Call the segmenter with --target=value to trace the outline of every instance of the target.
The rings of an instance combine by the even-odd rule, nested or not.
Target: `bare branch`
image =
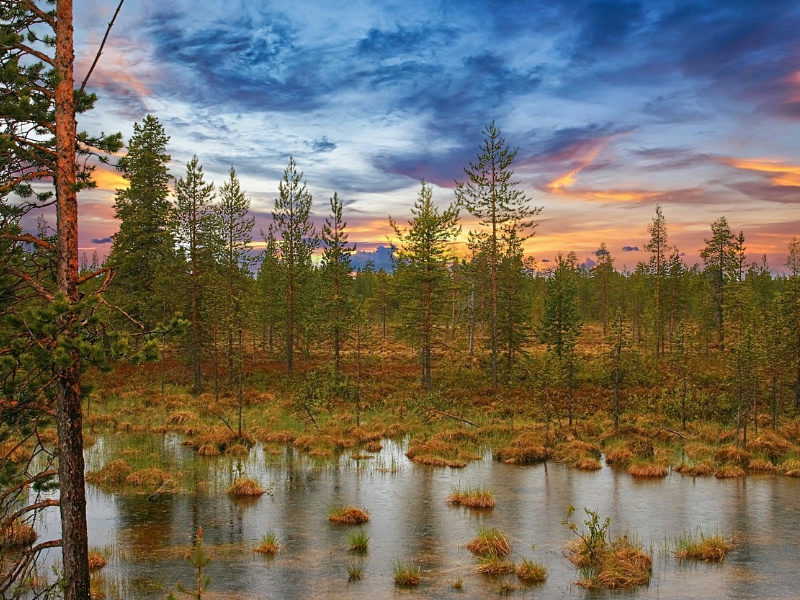
[[[24,280],[35,290],[37,294],[41,296],[47,300],[52,302],[54,299],[54,295],[42,286],[29,275],[7,266],[7,271],[11,274],[19,278]]]
[[[101,55],[111,29],[120,10],[123,4],[124,0],[120,0],[119,4],[109,24],[97,53],[91,66],[80,87],[80,92],[84,91],[86,85]]]
[[[4,239],[13,241],[29,243],[40,246],[51,251],[56,248],[48,242],[30,234],[16,235],[0,234],[0,239]]]

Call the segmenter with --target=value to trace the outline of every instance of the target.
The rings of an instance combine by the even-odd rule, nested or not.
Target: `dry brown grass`
[[[0,531],[0,548],[4,547],[11,548],[19,548],[29,546],[35,542],[38,537],[37,533],[32,526],[17,519]]]
[[[642,478],[657,478],[666,477],[669,473],[669,469],[662,465],[656,463],[645,461],[632,463],[629,468],[629,472],[633,477]]]
[[[230,496],[235,498],[254,497],[263,495],[265,491],[257,482],[245,476],[239,476],[229,487],[226,492]]]
[[[510,554],[512,548],[510,542],[502,532],[496,528],[491,529],[479,527],[477,536],[467,544],[467,549],[472,553],[479,556],[490,557],[501,557]]]
[[[277,541],[277,537],[272,533],[267,533],[262,538],[260,545],[253,549],[257,553],[268,555],[273,555],[277,553],[279,549],[279,545]]]
[[[168,419],[168,422],[173,425],[184,425],[187,421],[196,419],[196,417],[193,413],[186,411],[179,411],[171,414]]]
[[[603,554],[595,576],[596,584],[607,589],[629,589],[648,584],[652,573],[652,558],[641,549],[624,538],[618,538],[612,545],[609,551]]]
[[[512,562],[504,559],[496,555],[481,556],[479,562],[476,566],[475,569],[477,573],[495,576],[514,573],[516,569],[516,565]]]
[[[574,464],[581,459],[587,457],[591,457],[597,459],[601,458],[601,449],[597,444],[586,442],[579,440],[571,440],[556,447],[555,457],[558,462],[570,464]]]
[[[328,519],[332,522],[339,524],[352,525],[362,524],[367,522],[370,520],[369,513],[365,510],[353,507],[344,506],[331,509],[328,514]]]
[[[297,439],[297,435],[295,432],[288,430],[280,430],[268,433],[262,436],[263,441],[270,443],[291,444]]]
[[[522,581],[526,583],[541,583],[547,580],[547,569],[542,564],[536,563],[528,559],[523,559],[521,563],[516,568],[516,576]]]
[[[616,467],[625,467],[629,466],[634,457],[633,453],[625,446],[621,446],[609,450],[606,452],[605,459],[606,464]]]
[[[103,555],[99,552],[95,551],[90,551],[88,554],[88,560],[89,568],[90,572],[94,572],[102,569],[107,565],[107,561]]]
[[[365,445],[365,449],[370,452],[379,452],[383,449],[383,445],[378,441],[372,441],[370,442],[369,442]]]
[[[773,473],[775,469],[773,463],[768,460],[764,459],[754,459],[749,462],[748,469],[751,472]]]
[[[689,536],[678,540],[675,553],[677,558],[683,560],[688,559],[709,562],[721,562],[729,551],[734,547],[730,540],[725,539],[722,535],[706,536],[700,533],[699,537],[693,537]]]
[[[234,444],[226,449],[225,454],[230,456],[239,457],[244,457],[248,456],[250,452],[249,448],[241,444]]]
[[[123,459],[118,459],[105,464],[100,470],[88,472],[85,477],[87,482],[97,485],[115,485],[123,483],[130,474],[132,469]]]
[[[546,446],[544,437],[540,434],[528,432],[522,434],[517,437],[508,445],[495,452],[494,457],[499,460],[508,464],[529,464],[533,463],[544,462],[552,458],[552,450]]]
[[[467,465],[467,461],[480,460],[480,456],[471,454],[463,450],[454,443],[445,441],[441,439],[432,439],[424,442],[413,443],[409,445],[406,455],[412,462],[422,465],[440,467],[463,468]]]
[[[792,443],[779,435],[771,431],[764,431],[755,439],[750,442],[749,446],[753,451],[758,452],[768,457],[771,461],[775,461],[780,457],[793,449]]]
[[[219,456],[221,453],[219,449],[215,444],[210,443],[206,443],[197,448],[197,453],[201,456],[210,457]]]
[[[495,507],[495,501],[491,492],[485,485],[473,488],[463,488],[459,485],[453,489],[452,493],[448,497],[446,501],[450,504],[465,506],[470,508],[479,509],[486,509]]]
[[[0,445],[0,460],[9,462],[13,464],[18,464],[30,460],[31,454],[21,443],[13,440],[8,440]]]
[[[694,465],[690,465],[683,462],[672,469],[676,472],[684,475],[697,476],[705,476],[712,475],[716,469],[711,461],[702,461]]]
[[[596,459],[592,457],[583,457],[574,463],[573,467],[583,470],[597,470],[602,469],[601,463]]]
[[[719,479],[727,479],[732,478],[743,477],[746,473],[743,468],[737,465],[724,465],[715,470],[714,476]]]
[[[160,486],[173,479],[170,474],[160,469],[153,468],[136,471],[128,475],[125,480],[126,483],[137,487],[148,486]]]
[[[719,447],[715,453],[715,457],[718,462],[725,464],[736,465],[742,467],[748,465],[752,457],[750,453],[742,448],[733,444],[729,444]]]
[[[790,458],[783,461],[776,466],[775,470],[780,473],[787,474],[790,472],[800,470],[800,459],[794,458]]]

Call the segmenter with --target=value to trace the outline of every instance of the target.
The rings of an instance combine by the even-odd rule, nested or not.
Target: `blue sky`
[[[434,184],[434,199],[444,205],[453,199],[452,185],[475,156],[485,124],[494,119],[509,144],[519,148],[515,174],[534,205],[543,207],[536,235],[526,247],[536,259],[552,259],[557,252],[575,250],[582,261],[604,241],[620,266],[634,267],[646,254],[622,248],[644,248],[657,203],[666,216],[670,239],[694,264],[713,220],[725,214],[734,229],[744,231],[752,260],[766,253],[775,268],[784,261],[787,243],[800,227],[800,3],[783,1],[483,1],[326,1],[264,2],[191,0],[127,0],[89,86],[100,97],[95,110],[79,124],[80,129],[130,132],[147,113],[157,115],[171,137],[172,173],[179,176],[195,152],[212,180],[222,181],[231,165],[237,169],[260,225],[266,225],[289,154],[294,155],[313,194],[316,214],[322,219],[335,189],[345,201],[351,239],[367,250],[387,241],[389,215],[404,220],[424,179]],[[104,254],[108,245],[95,243],[116,232],[112,206],[118,175],[107,171],[98,176],[98,189],[82,193],[81,246]],[[84,0],[76,4],[77,76],[82,78],[117,4],[116,0]]]

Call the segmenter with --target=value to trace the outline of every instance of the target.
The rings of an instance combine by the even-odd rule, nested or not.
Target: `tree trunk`
[[[58,245],[57,280],[59,291],[64,293],[72,306],[68,313],[59,318],[59,330],[68,335],[73,335],[66,329],[77,318],[73,307],[78,301],[78,223],[76,161],[76,126],[74,106],[74,83],[73,68],[74,58],[72,17],[73,9],[72,0],[59,0],[56,9],[56,71],[61,77],[55,92],[55,114],[57,165],[55,177]],[[81,395],[81,362],[79,353],[73,349],[70,354],[70,365],[58,372],[56,406],[59,447],[60,510],[62,523],[62,551],[65,579],[64,600],[89,600],[88,538],[86,518]]]

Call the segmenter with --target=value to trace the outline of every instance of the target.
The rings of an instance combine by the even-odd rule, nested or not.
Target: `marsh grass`
[[[413,587],[419,585],[421,578],[421,567],[400,561],[395,561],[393,568],[393,577],[396,585],[402,587]]]
[[[516,569],[516,565],[514,563],[496,555],[487,555],[485,556],[480,556],[479,561],[475,568],[476,573],[494,576],[514,573]]]
[[[227,490],[228,495],[235,498],[254,497],[263,495],[265,491],[257,482],[245,476],[241,476],[235,480]]]
[[[460,483],[451,488],[451,493],[447,499],[447,503],[477,509],[486,509],[495,507],[495,501],[492,493],[485,484],[477,487],[462,487]]]
[[[629,468],[629,472],[633,477],[644,478],[657,478],[666,477],[669,473],[669,469],[663,465],[655,463],[651,461],[634,461]]]
[[[349,535],[348,540],[349,547],[351,551],[359,553],[365,553],[368,548],[369,538],[367,535],[365,530],[362,529]]]
[[[547,570],[545,566],[526,558],[523,558],[521,563],[518,564],[516,568],[516,574],[519,579],[526,583],[541,583],[547,580]]]
[[[91,471],[86,474],[86,482],[102,486],[109,486],[122,484],[131,473],[132,469],[123,459],[118,459],[107,463],[100,469],[96,471]]]
[[[19,548],[29,546],[35,542],[38,537],[37,533],[32,526],[18,519],[16,519],[9,525],[0,530],[0,548]]]
[[[329,509],[328,514],[328,519],[333,522],[338,524],[353,525],[362,524],[369,521],[369,514],[366,510],[348,506],[342,506]]]
[[[364,568],[363,564],[359,561],[351,561],[347,563],[348,581],[353,581],[362,580],[364,572]]]
[[[517,590],[517,586],[511,581],[507,580],[501,580],[498,585],[498,593],[501,595],[507,595]]]
[[[714,476],[719,479],[726,479],[742,477],[746,474],[743,468],[737,465],[733,464],[727,464],[720,467],[714,472]]]
[[[467,544],[467,549],[476,556],[487,557],[500,557],[505,556],[511,553],[512,548],[511,544],[505,535],[497,528],[488,529],[483,527],[478,527],[477,536]]]
[[[279,545],[276,534],[273,532],[268,532],[261,537],[260,545],[253,549],[254,551],[261,554],[269,555],[273,555],[277,553],[279,549]]]
[[[692,560],[708,562],[722,562],[727,554],[733,547],[732,541],[727,539],[721,534],[707,535],[702,532],[702,530],[698,530],[696,534],[687,534],[674,541],[675,547],[674,554],[680,560]]]
[[[88,564],[90,572],[95,572],[104,568],[107,564],[108,552],[103,550],[95,549],[89,549],[88,556]]]

